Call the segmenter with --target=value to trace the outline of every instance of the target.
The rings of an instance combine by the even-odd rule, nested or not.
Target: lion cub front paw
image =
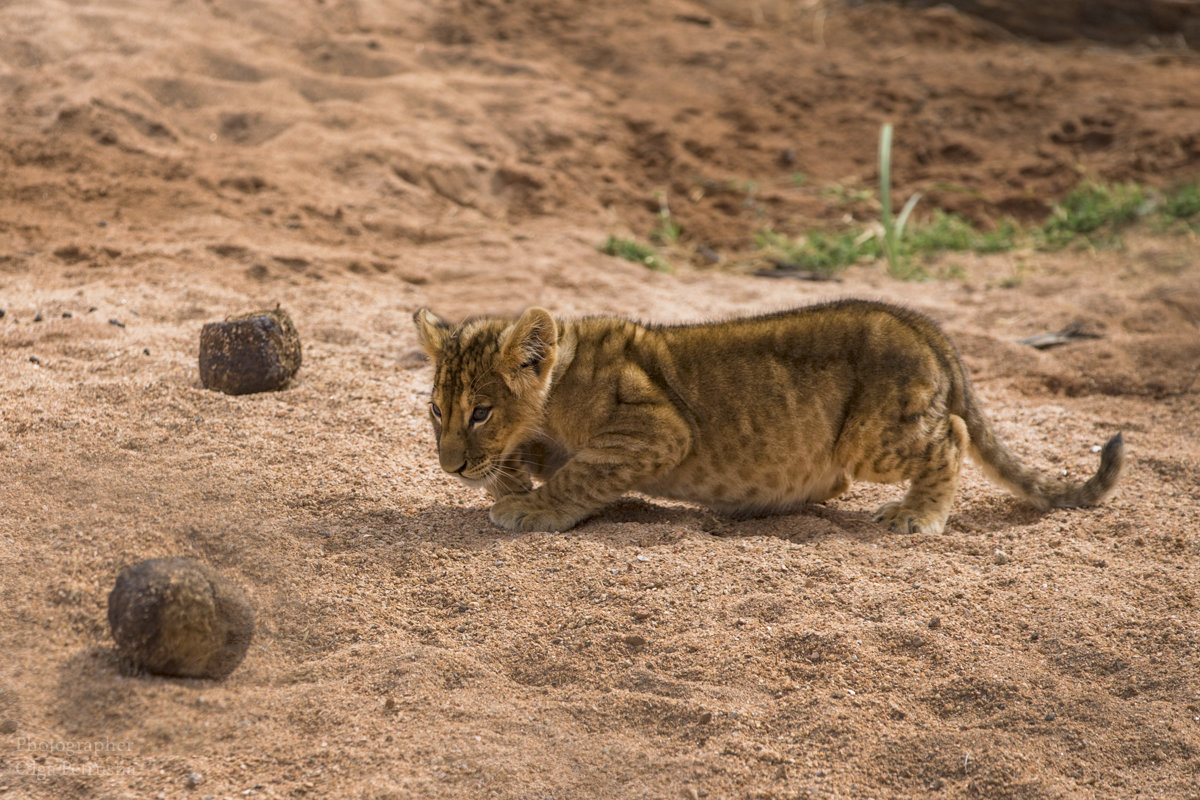
[[[944,531],[946,520],[945,516],[934,513],[921,514],[908,508],[900,501],[892,501],[882,506],[873,517],[873,521],[883,524],[892,532],[906,533],[939,534]]]
[[[490,509],[489,517],[493,524],[506,529],[525,532],[538,531],[564,531],[570,529],[579,521],[580,517],[558,510],[544,507],[532,493],[509,494],[496,501]]]

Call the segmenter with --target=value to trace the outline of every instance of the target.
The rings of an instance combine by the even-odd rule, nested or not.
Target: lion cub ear
[[[439,358],[450,330],[451,326],[425,307],[415,311],[413,318],[417,328],[419,343],[428,356],[435,361]]]
[[[534,377],[541,378],[553,367],[557,345],[557,326],[549,311],[535,307],[526,310],[516,322],[506,330],[501,339],[500,357],[506,371],[515,376],[528,370]]]

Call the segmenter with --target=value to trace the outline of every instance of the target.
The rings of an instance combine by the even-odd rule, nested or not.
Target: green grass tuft
[[[878,238],[868,232],[858,231],[849,231],[838,233],[813,232],[797,241],[774,231],[766,230],[756,234],[755,240],[758,247],[797,269],[828,273],[832,273],[866,259],[877,259],[881,253]]]
[[[1052,248],[1064,247],[1078,237],[1090,237],[1102,231],[1110,234],[1134,222],[1152,209],[1150,197],[1145,187],[1133,183],[1105,184],[1087,180],[1053,207],[1052,215],[1041,228],[1040,235],[1044,246]]]
[[[1200,213],[1200,184],[1193,183],[1174,186],[1167,194],[1163,206],[1163,210],[1168,216],[1178,219],[1187,219]]]
[[[881,219],[883,230],[883,249],[893,275],[905,279],[924,277],[924,271],[907,264],[907,255],[902,245],[906,224],[921,195],[917,193],[913,194],[905,204],[899,215],[893,217],[891,205],[891,153],[893,133],[893,126],[889,123],[882,125],[879,149],[879,162]]]
[[[670,272],[670,265],[658,253],[652,246],[639,243],[635,241],[610,235],[600,247],[600,251],[607,255],[619,257],[632,262],[639,263],[653,270],[663,272]]]
[[[1008,220],[993,231],[979,231],[966,218],[936,208],[930,219],[920,224],[910,225],[905,247],[910,255],[916,255],[947,251],[971,251],[981,253],[991,253],[1007,251],[1015,246],[1018,233],[1016,225]]]

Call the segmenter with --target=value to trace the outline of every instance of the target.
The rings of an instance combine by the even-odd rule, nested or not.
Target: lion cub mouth
[[[500,476],[500,470],[495,461],[490,460],[473,465],[470,465],[456,475],[461,482],[470,488],[486,488],[493,484]]]

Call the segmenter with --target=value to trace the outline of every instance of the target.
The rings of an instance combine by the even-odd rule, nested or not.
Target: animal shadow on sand
[[[887,533],[870,521],[870,513],[815,505],[788,512],[753,516],[730,516],[688,504],[652,501],[638,496],[626,496],[561,534],[516,532],[499,528],[489,521],[487,500],[473,506],[434,503],[409,516],[382,509],[342,515],[339,527],[355,531],[361,541],[363,532],[467,550],[483,549],[499,541],[518,541],[531,537],[555,535],[601,541],[611,546],[645,547],[654,544],[664,544],[699,535],[732,539],[761,536],[784,539],[798,543],[828,539],[874,540]],[[328,544],[331,537],[325,532],[321,533]]]

